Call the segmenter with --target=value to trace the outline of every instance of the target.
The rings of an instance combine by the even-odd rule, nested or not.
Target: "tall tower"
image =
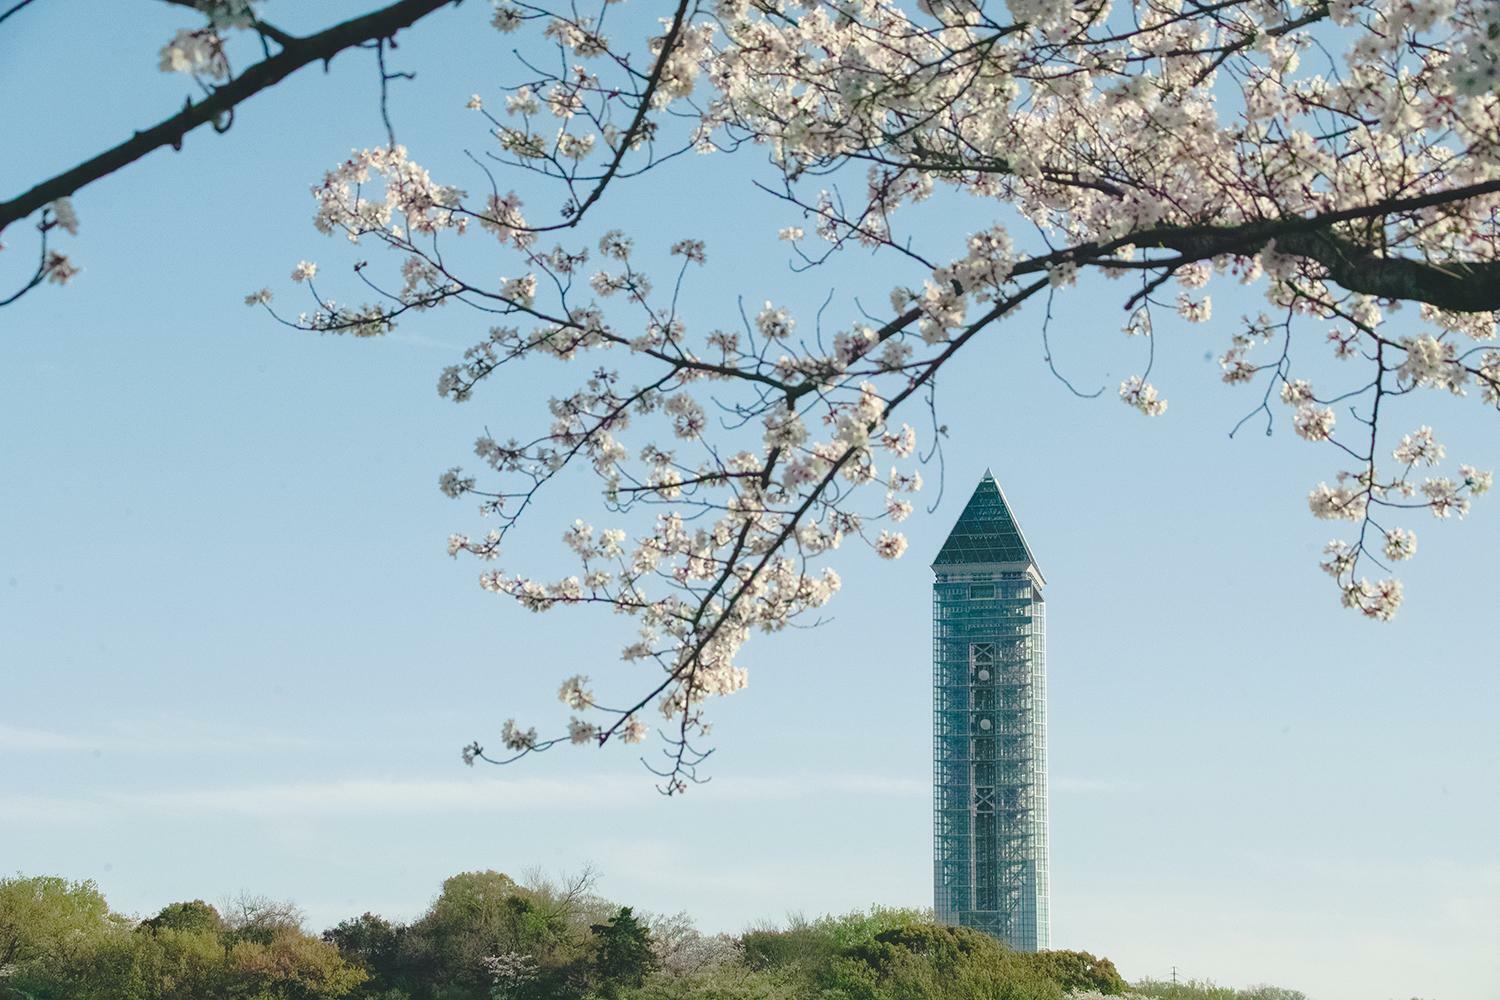
[[[933,674],[934,682],[934,874],[936,919],[983,930],[1016,950],[1033,951],[1050,947],[1047,792],[1044,579],[994,477],[986,471],[934,562]]]

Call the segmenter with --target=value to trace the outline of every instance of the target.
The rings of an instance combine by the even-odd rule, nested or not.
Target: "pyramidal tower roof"
[[[933,567],[1004,563],[1036,566],[1032,553],[1001,489],[990,471],[986,471],[947,538],[934,562]]]

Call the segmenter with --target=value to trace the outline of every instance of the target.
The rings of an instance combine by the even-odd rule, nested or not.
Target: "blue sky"
[[[1111,955],[1128,977],[1168,973],[1296,986],[1323,1000],[1409,996],[1487,1000],[1500,969],[1500,753],[1490,571],[1500,550],[1500,518],[1485,497],[1466,523],[1416,522],[1422,550],[1406,570],[1407,601],[1397,622],[1377,627],[1341,610],[1315,559],[1330,530],[1306,514],[1305,491],[1336,468],[1336,457],[1288,433],[1226,435],[1253,400],[1219,383],[1214,361],[1248,299],[1216,292],[1215,323],[1160,331],[1155,380],[1172,406],[1153,422],[1119,404],[1112,389],[1143,362],[1121,334],[1117,285],[1059,299],[1052,337],[1060,366],[1104,397],[1079,401],[1046,373],[1034,313],[981,339],[942,384],[947,483],[939,510],[912,518],[908,557],[892,565],[846,549],[836,563],[846,583],[824,627],[751,642],[751,688],[717,706],[711,785],[662,800],[630,750],[555,752],[505,770],[465,770],[457,749],[510,715],[561,722],[557,680],[580,671],[621,690],[632,682],[616,654],[629,636],[611,616],[528,613],[478,589],[476,565],[446,558],[444,538],[482,523],[435,488],[439,472],[468,458],[473,436],[529,418],[562,372],[491,389],[460,408],[436,397],[436,374],[485,329],[478,318],[444,310],[377,343],[315,338],[279,328],[239,301],[311,258],[342,282],[352,255],[312,230],[308,186],[351,148],[382,141],[372,61],[347,55],[242,107],[227,136],[199,135],[81,193],[76,284],[38,290],[0,318],[0,870],[96,878],[117,908],[146,914],[173,900],[250,891],[297,900],[317,927],[371,908],[397,918],[419,914],[446,875],[468,868],[599,867],[606,895],[655,911],[689,910],[709,929],[869,905],[930,905],[929,560],[985,467],[1000,478],[1048,578],[1055,944]],[[28,96],[0,102],[0,191],[13,192],[159,116],[181,99],[181,83],[154,71],[156,49],[184,20],[147,4],[128,27],[106,23],[77,2],[37,6],[0,33],[0,93]],[[731,162],[686,161],[614,193],[613,219],[665,247],[680,236],[705,235],[711,263],[689,289],[689,310],[706,325],[733,322],[735,296],[815,307],[833,278],[791,278],[773,229],[796,221],[749,188],[754,153]],[[397,128],[416,158],[473,186],[460,152],[485,140],[464,99],[512,79],[510,51],[471,3],[402,38],[401,61],[420,75],[393,94]],[[1402,423],[1433,422],[1452,456],[1488,469],[1500,466],[1494,414],[1427,393]],[[578,480],[538,510],[514,560],[542,570],[566,565],[561,530],[598,503]],[[975,209],[939,205],[930,232],[962,237]],[[846,307],[863,286],[846,271],[834,284]],[[59,72],[53,39],[66,35],[72,64]],[[0,259],[30,253],[19,227]],[[1301,348],[1312,366],[1323,352],[1314,335]]]

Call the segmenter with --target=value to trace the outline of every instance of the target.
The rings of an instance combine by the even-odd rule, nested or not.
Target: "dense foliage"
[[[1021,954],[972,929],[937,925],[923,912],[885,908],[727,935],[705,936],[683,915],[651,917],[594,895],[590,875],[557,883],[535,875],[520,882],[495,871],[461,873],[447,880],[425,914],[406,924],[363,913],[314,937],[295,906],[247,896],[216,907],[200,900],[171,903],[149,919],[134,919],[112,912],[95,884],[43,877],[0,879],[0,1000],[575,1000],[1072,1000],[1132,995],[1110,960],[1074,950]],[[1136,996],[1172,1000],[1305,1000],[1302,994],[1269,986],[1240,991],[1201,983],[1176,984],[1147,980],[1133,988]]]
[[[237,1000],[318,1000],[351,997],[368,976],[360,965],[345,958],[336,946],[303,931],[300,914],[290,906],[247,897],[226,906],[224,913],[200,900],[171,904],[150,920],[136,921],[112,912],[94,883],[41,877],[0,880],[0,998],[7,1000],[199,1000],[222,997]]]
[[[1126,987],[1111,961],[1080,952],[1061,951],[1030,954],[1011,951],[992,938],[971,928],[941,926],[911,911],[875,911],[870,914],[825,920],[782,931],[756,931],[741,938],[744,963],[752,970],[783,974],[796,996],[865,998],[879,1000],[902,998],[991,998],[995,1000],[1061,998],[1073,989],[1090,988],[1118,995]]]
[[[216,907],[199,899],[172,903],[150,918],[135,919],[113,912],[94,883],[43,877],[0,879],[0,1000],[488,1000],[1010,1000],[1056,1000],[1125,994],[1128,988],[1110,960],[1078,951],[1017,953],[972,929],[938,925],[918,910],[884,909],[750,930],[737,937],[703,935],[685,915],[650,916],[595,896],[590,874],[557,883],[536,875],[519,882],[497,871],[463,873],[448,879],[424,915],[404,924],[369,913],[343,921],[317,937],[306,932],[300,912],[291,905],[248,896]],[[1304,1000],[1294,991],[1265,987],[1239,991],[1196,983],[1178,985],[1147,980],[1135,989],[1159,1000]]]

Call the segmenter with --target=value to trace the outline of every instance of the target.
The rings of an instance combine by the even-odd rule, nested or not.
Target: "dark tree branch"
[[[1402,257],[1383,257],[1371,250],[1327,232],[1293,234],[1276,240],[1278,251],[1314,260],[1327,269],[1330,279],[1347,290],[1384,298],[1424,302],[1442,309],[1455,312],[1476,312],[1500,310],[1500,261],[1433,263]]]
[[[1312,260],[1328,270],[1330,279],[1347,290],[1387,298],[1419,301],[1455,312],[1500,311],[1500,262],[1429,262],[1403,257],[1387,257],[1336,234],[1331,229],[1340,223],[1462,203],[1469,199],[1500,192],[1500,179],[1408,198],[1377,201],[1368,205],[1311,216],[1256,222],[1235,226],[1166,227],[1135,234],[1120,242],[1179,251],[1183,259],[1169,263],[1185,263],[1224,254],[1252,255],[1273,241],[1279,252]]]
[[[42,224],[38,226],[40,233],[40,247],[37,264],[33,273],[20,288],[13,293],[0,299],[0,307],[8,306],[18,300],[25,294],[42,283],[55,266],[55,261],[48,249],[48,231],[50,227],[47,222],[47,217],[44,213]]]
[[[9,18],[33,2],[35,0],[19,0],[11,6],[0,13],[0,24]]]
[[[648,121],[649,112],[668,60],[679,43],[692,11],[692,0],[679,0],[672,21],[663,38],[660,51],[640,95],[640,102],[628,127],[620,137],[618,146],[590,193],[577,206],[569,206],[566,222],[556,225],[533,227],[534,232],[574,228],[579,225],[590,208],[597,203],[620,170],[626,156],[634,145]]]
[[[274,85],[305,66],[320,61],[326,64],[344,49],[386,39],[443,6],[462,0],[400,0],[386,7],[303,38],[284,36],[282,51],[248,68],[244,73],[215,90],[199,103],[188,102],[178,113],[93,158],[34,187],[11,200],[0,203],[0,230],[46,205],[124,167],[163,146],[180,147],[183,137],[190,131],[231,111],[241,102]]]

